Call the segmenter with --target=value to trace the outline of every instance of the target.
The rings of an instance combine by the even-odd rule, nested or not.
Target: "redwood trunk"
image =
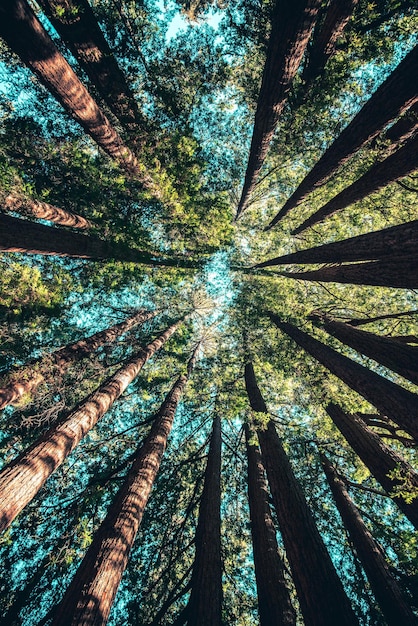
[[[282,321],[275,313],[268,313],[270,318],[278,328],[282,330],[327,369],[378,409],[381,413],[389,418],[418,441],[418,396],[339,353],[287,322]]]
[[[46,374],[51,376],[56,369],[62,375],[72,363],[80,361],[102,346],[111,342],[137,325],[142,324],[156,316],[157,312],[140,311],[126,320],[111,327],[63,347],[51,353],[35,359],[20,367],[13,369],[7,374],[9,381],[0,388],[0,409],[17,402],[25,395],[34,393]]]
[[[405,493],[411,491],[416,493],[418,489],[418,475],[402,457],[386,445],[377,434],[370,430],[364,421],[357,415],[347,415],[338,405],[329,404],[326,409],[329,415],[338,429],[375,478],[396,503],[400,509],[413,525],[418,529],[418,500],[416,496],[409,505],[402,497],[392,496],[393,492],[400,488]],[[390,479],[389,474],[395,471],[397,477]]]
[[[269,224],[268,228],[272,227],[290,211],[301,203],[311,191],[323,184],[355,153],[363,146],[374,138],[389,124],[418,101],[418,95],[416,85],[416,77],[418,70],[418,46],[415,46],[386,80],[380,86],[350,123],[327,150],[313,168],[302,181],[298,187],[273,220]]]
[[[304,53],[321,4],[319,0],[276,0],[272,20],[272,26],[255,117],[253,133],[245,180],[237,211],[237,219],[246,208],[251,194],[254,188],[273,136],[281,113],[288,96],[293,79],[298,69]]]
[[[324,314],[315,314],[310,317],[329,333],[347,345],[351,347],[404,377],[418,385],[418,346],[412,346],[391,338],[383,336],[379,336],[367,331],[356,329],[348,324],[333,320]]]
[[[99,420],[112,406],[138,374],[148,359],[165,343],[178,327],[178,321],[146,347],[142,349],[121,368],[75,408],[62,423],[51,428],[15,460],[0,472],[0,531],[6,529],[20,512],[34,497],[49,477],[63,462],[84,436],[96,425]]]
[[[295,477],[288,459],[272,422],[270,420],[266,430],[258,429],[258,434],[262,455],[279,524],[304,620],[307,626],[320,626],[351,625],[358,624],[357,620],[317,528],[300,486]],[[245,367],[245,375],[246,387],[251,407],[256,411],[266,413],[267,409],[256,381],[252,364],[248,362]]]
[[[292,626],[296,624],[296,616],[291,601],[285,578],[285,568],[279,552],[275,529],[268,500],[269,497],[263,464],[258,446],[251,441],[253,434],[247,423],[245,429],[248,470],[248,491],[255,572],[257,586],[258,610],[260,621],[260,626]]]
[[[354,182],[339,193],[308,218],[298,227],[291,233],[295,235],[314,225],[341,210],[363,199],[369,195],[398,180],[406,176],[415,171],[418,167],[418,135],[408,141],[400,148],[382,161],[377,161],[367,172]]]
[[[32,199],[16,193],[11,193],[6,196],[2,202],[2,209],[6,212],[15,212],[19,214],[49,221],[62,226],[66,226],[81,229],[89,229],[92,225],[90,221],[79,215],[47,203]]]
[[[189,362],[188,375],[180,376],[168,394],[156,415],[150,433],[142,446],[137,450],[134,462],[123,484],[112,503],[104,520],[94,535],[93,540],[73,580],[54,614],[51,626],[105,626],[123,574],[128,562],[129,554],[139,528],[148,499],[167,445],[167,440],[171,430],[176,410],[192,368]]]
[[[191,581],[191,592],[187,610],[187,626],[221,626],[222,620],[222,569],[221,546],[221,519],[220,515],[221,497],[221,424],[218,414],[213,421],[213,427],[205,476],[203,491],[200,504],[198,521],[195,539],[196,552]]]
[[[321,453],[321,462],[342,520],[347,530],[357,555],[365,571],[376,599],[389,626],[412,626],[418,623],[416,618],[401,591],[398,584],[392,575],[380,547],[376,542],[364,522],[359,511],[350,497],[345,485],[325,455]]]

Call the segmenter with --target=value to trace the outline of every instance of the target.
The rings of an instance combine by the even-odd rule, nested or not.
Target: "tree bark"
[[[411,626],[416,625],[418,621],[404,597],[398,584],[392,575],[381,548],[376,542],[364,522],[359,511],[350,497],[345,485],[325,455],[321,454],[320,459],[336,504],[344,525],[347,530],[353,544],[356,553],[365,571],[374,595],[381,609],[388,626]]]
[[[321,313],[311,314],[310,317],[315,323],[323,328],[330,334],[349,346],[418,385],[418,346],[412,346],[402,343],[395,339],[389,337],[379,336],[367,331],[356,329],[348,324],[334,320]]]
[[[301,183],[279,212],[270,223],[267,229],[271,228],[291,210],[300,204],[311,191],[323,184],[353,155],[363,146],[374,138],[388,125],[418,101],[418,96],[415,79],[418,69],[418,46],[415,46],[400,63],[387,79],[383,82],[350,123],[327,150]]]
[[[187,608],[187,626],[221,626],[222,620],[222,569],[221,546],[221,518],[220,514],[221,496],[221,426],[219,414],[214,419],[203,489],[199,510],[198,522],[195,539],[195,547],[196,551],[191,580],[191,592]]]
[[[398,225],[338,241],[280,256],[255,265],[256,269],[276,265],[307,263],[338,263],[349,261],[376,260],[394,256],[414,255],[418,247],[418,219]]]
[[[73,410],[63,422],[51,428],[20,455],[0,472],[0,531],[5,530],[13,520],[38,492],[49,477],[63,462],[80,441],[97,423],[102,416],[106,413],[134,379],[147,361],[170,337],[176,330],[180,322],[176,322],[145,348],[143,348],[112,376],[108,379]]]
[[[12,369],[7,375],[7,381],[0,389],[0,410],[8,405],[19,402],[23,395],[33,394],[46,375],[50,377],[56,372],[63,374],[69,367],[73,363],[80,361],[105,344],[113,342],[118,337],[140,324],[156,316],[157,312],[145,311],[141,310],[124,321],[88,337],[67,345],[53,352],[33,360],[22,366]]]
[[[375,478],[390,496],[416,529],[418,528],[418,498],[414,497],[410,503],[406,502],[404,498],[392,494],[401,488],[403,493],[413,492],[418,496],[418,475],[402,457],[386,445],[377,434],[372,431],[358,415],[347,415],[338,405],[330,404],[325,409],[338,429]],[[392,472],[396,472],[396,477],[389,477]]]
[[[266,430],[259,428],[257,432],[263,459],[279,524],[303,616],[306,626],[321,626],[350,625],[359,624],[357,620],[317,528],[300,486],[295,477],[288,459],[272,422],[270,420]],[[254,411],[267,413],[267,408],[256,381],[252,362],[245,364],[245,382],[250,404]]]
[[[91,228],[93,223],[83,217],[70,211],[65,210],[50,204],[29,198],[17,193],[10,193],[2,201],[2,210],[5,212],[15,212],[22,215],[50,221],[56,224],[84,230]]]
[[[189,363],[187,374],[179,377],[167,395],[156,415],[150,432],[143,445],[138,448],[134,462],[123,484],[112,503],[104,520],[94,535],[93,540],[61,602],[54,613],[54,617],[51,626],[105,626],[123,574],[129,559],[129,554],[142,520],[143,514],[165,450],[177,407],[194,364],[195,353]]]
[[[287,322],[282,321],[278,316],[270,312],[267,314],[276,326],[284,332],[333,374],[339,378],[352,389],[362,396],[375,407],[418,441],[418,396],[339,353]]]
[[[260,621],[260,626],[294,626],[296,622],[296,615],[292,605],[289,591],[286,584],[285,575],[285,567],[280,555],[274,525],[268,500],[268,492],[264,469],[259,448],[252,440],[253,434],[248,424],[245,424],[245,430],[248,470],[248,494],[250,513],[255,572],[257,586],[258,610]]]
[[[308,218],[291,233],[294,235],[299,234],[307,228],[312,226],[322,221],[328,217],[361,200],[373,193],[415,171],[418,167],[418,135],[416,135],[395,152],[383,160],[377,162],[364,174],[358,179],[339,193]]]
[[[240,216],[247,206],[272,139],[281,113],[288,96],[293,79],[298,69],[304,53],[321,4],[318,0],[276,0],[272,18],[272,28],[270,36],[255,117],[253,133],[244,185],[238,206],[236,218]]]
[[[280,275],[296,279],[323,282],[333,282],[349,284],[370,285],[377,286],[412,289],[418,288],[418,258],[417,254],[409,256],[396,256],[388,259],[332,266],[310,271],[302,272],[280,272]]]

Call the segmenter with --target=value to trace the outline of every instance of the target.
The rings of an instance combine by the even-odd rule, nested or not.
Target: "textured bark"
[[[24,365],[13,369],[7,374],[8,380],[0,389],[0,410],[10,404],[17,403],[25,394],[33,394],[38,386],[44,379],[46,375],[50,377],[55,373],[63,374],[71,364],[80,361],[102,346],[111,342],[137,325],[141,324],[154,317],[158,312],[143,311],[141,310],[126,320],[113,326],[98,332],[88,337],[67,345],[51,353],[35,359]]]
[[[53,472],[57,469],[85,435],[96,425],[99,420],[112,406],[138,374],[148,359],[165,343],[178,327],[179,322],[171,326],[160,336],[130,359],[113,375],[76,407],[63,422],[51,428],[16,459],[0,472],[0,531],[6,529],[23,508],[30,502]]]
[[[342,520],[351,540],[356,553],[365,571],[376,599],[389,626],[411,626],[416,625],[418,621],[404,597],[398,584],[392,575],[381,548],[376,542],[364,522],[359,511],[350,497],[345,485],[325,455],[321,454],[321,462]]]
[[[275,529],[268,499],[269,498],[265,473],[259,449],[257,445],[251,441],[253,434],[247,423],[245,429],[248,470],[248,493],[255,572],[257,586],[258,610],[260,621],[260,626],[292,626],[296,624],[296,616],[291,601],[284,574],[285,568],[279,552]]]
[[[93,540],[73,580],[56,610],[51,626],[105,626],[123,574],[129,559],[129,554],[139,528],[147,502],[165,450],[177,407],[194,364],[195,354],[189,363],[187,375],[180,376],[173,386],[156,414],[151,430],[143,445],[138,448],[133,464],[123,484],[112,503],[104,520],[94,535]]]
[[[77,214],[60,208],[53,205],[26,197],[21,194],[11,193],[6,196],[2,201],[2,205],[0,209],[6,212],[15,212],[22,215],[50,221],[58,225],[71,227],[83,230],[91,228],[91,222],[85,218]]]
[[[270,420],[266,430],[258,429],[258,434],[262,455],[279,524],[304,620],[307,626],[321,626],[349,625],[359,624],[357,620],[317,528],[300,486],[295,477],[288,459],[272,422]],[[245,367],[245,377],[246,387],[251,407],[256,411],[266,413],[267,408],[256,381],[252,363],[247,363]]]
[[[418,385],[418,346],[411,346],[398,341],[389,337],[379,336],[367,331],[357,329],[345,323],[334,320],[322,313],[310,315],[312,320],[326,330],[330,334],[349,346],[360,352]]]
[[[402,457],[384,443],[378,435],[369,429],[364,421],[357,415],[348,415],[337,405],[331,404],[325,409],[338,429],[375,478],[396,503],[400,509],[413,525],[418,529],[418,498],[414,498],[408,505],[402,497],[392,495],[400,486],[404,492],[412,491],[418,493],[418,475]],[[387,476],[394,471],[401,476],[402,480]]]
[[[137,140],[140,129],[145,127],[145,122],[139,110],[133,94],[101,30],[90,5],[87,0],[40,0],[39,3],[47,15],[56,30],[73,54],[112,112],[131,134],[135,132]]]
[[[253,133],[245,180],[237,211],[237,219],[247,207],[250,195],[254,189],[256,182],[289,92],[294,77],[298,69],[304,53],[321,4],[319,0],[276,0],[272,18],[272,28],[270,36],[255,117]]]
[[[308,218],[291,233],[298,234],[307,228],[320,222],[339,211],[365,198],[369,195],[398,180],[415,171],[418,167],[418,134],[406,142],[405,145],[400,148],[395,152],[381,161],[377,161],[367,172],[354,182],[339,193]]]
[[[187,608],[187,626],[221,626],[222,620],[222,569],[221,546],[221,519],[220,515],[221,497],[221,420],[217,414],[214,419],[203,489],[199,510],[198,522],[195,539],[195,546],[196,552],[191,581],[191,592]]]
[[[375,260],[393,256],[414,255],[418,248],[418,220],[413,220],[399,225],[338,241],[280,256],[258,264],[254,267],[260,268],[274,265],[308,263],[338,263],[348,261]]]
[[[202,266],[202,262],[196,262],[180,258],[159,258],[151,253],[132,248],[124,244],[104,241],[95,236],[69,231],[8,216],[0,213],[0,250],[11,252],[21,252],[31,254],[51,255],[96,260],[116,260],[156,266],[181,267],[194,269]]]
[[[352,389],[361,395],[384,415],[388,417],[418,441],[418,396],[341,354],[289,323],[282,321],[275,313],[267,313],[275,325],[289,336],[305,350],[331,372],[339,378]]]
[[[350,123],[327,150],[301,183],[273,220],[269,224],[268,228],[272,227],[292,209],[299,205],[312,190],[325,183],[343,164],[363,146],[373,139],[388,125],[418,101],[418,96],[416,82],[416,75],[418,71],[418,46],[415,46],[385,81],[380,86]]]
[[[413,289],[418,288],[418,255],[410,256],[400,256],[387,259],[358,263],[347,264],[332,266],[305,272],[280,272],[280,275],[296,279],[323,282],[333,282],[350,284],[369,285]]]

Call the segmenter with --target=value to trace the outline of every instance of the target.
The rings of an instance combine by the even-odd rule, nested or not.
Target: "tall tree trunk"
[[[20,455],[0,472],[0,531],[6,529],[13,520],[38,492],[49,477],[63,462],[84,436],[96,425],[99,420],[112,406],[138,374],[148,359],[167,341],[177,328],[180,322],[176,322],[145,348],[143,348],[112,376],[108,379],[73,410],[63,422],[51,428]]]
[[[363,199],[369,195],[398,180],[415,171],[418,167],[418,135],[410,139],[400,148],[395,152],[381,161],[376,161],[369,170],[358,179],[335,196],[302,223],[302,224],[292,231],[294,235],[298,234],[307,228],[320,222],[339,211]]]
[[[196,356],[196,350],[188,364],[187,375],[180,376],[173,386],[156,414],[151,430],[143,445],[138,448],[134,462],[123,484],[112,503],[103,522],[95,533],[91,544],[61,602],[54,613],[54,618],[51,626],[104,626],[107,622],[112,605],[129,558],[129,554],[134,541],[167,444],[167,440],[171,430],[176,410],[185,386],[193,368]]]
[[[351,625],[358,624],[357,620],[317,528],[300,486],[295,477],[286,454],[272,422],[270,420],[265,430],[259,428],[257,432],[263,459],[279,524],[303,616],[306,626],[320,626]],[[250,404],[253,410],[257,412],[267,413],[267,408],[257,384],[252,363],[245,364],[245,382]]]
[[[318,0],[276,0],[272,18],[272,28],[270,36],[255,117],[253,133],[245,180],[237,211],[237,219],[247,206],[272,139],[280,116],[289,93],[293,79],[298,69],[304,53],[321,4]]]
[[[348,324],[334,320],[321,313],[311,314],[310,318],[318,325],[322,327],[329,333],[347,345],[351,347],[404,377],[418,385],[418,346],[409,346],[389,337],[379,336],[367,331],[356,329]]]
[[[351,539],[356,553],[365,571],[376,599],[389,626],[410,626],[417,625],[418,621],[405,599],[397,582],[393,577],[380,547],[376,542],[364,522],[359,511],[350,497],[345,485],[325,455],[321,454],[320,459],[340,515]]]
[[[292,626],[296,624],[296,615],[292,605],[289,591],[286,584],[285,575],[285,567],[280,555],[277,542],[276,533],[268,500],[268,492],[264,469],[259,448],[252,440],[254,435],[248,424],[245,424],[245,432],[248,467],[248,493],[251,523],[251,528],[258,601],[258,610],[260,621],[260,626]]]
[[[384,150],[384,155],[388,156],[394,152],[398,147],[413,136],[418,129],[418,103],[410,107],[405,114],[401,116],[399,120],[388,129],[384,134],[382,138],[384,142],[389,143]],[[377,139],[374,141],[378,144]]]
[[[348,261],[375,260],[395,256],[414,255],[418,247],[418,220],[413,220],[399,225],[334,242],[284,255],[257,264],[254,268],[261,268],[276,265],[307,263],[338,263]]]
[[[22,366],[15,368],[8,372],[6,382],[0,389],[0,410],[10,404],[18,402],[25,394],[33,394],[46,375],[50,377],[56,372],[63,374],[71,364],[80,361],[102,346],[113,341],[120,336],[136,326],[156,316],[157,312],[145,311],[141,310],[122,322],[98,332],[88,337],[67,345],[53,352],[33,360]]]
[[[154,266],[181,267],[194,269],[202,266],[202,262],[189,260],[181,258],[160,258],[151,253],[132,248],[125,244],[106,241],[102,240],[95,236],[69,231],[8,216],[0,213],[0,250],[11,252],[21,252],[31,254],[51,255],[96,260],[116,260],[137,263]]]
[[[0,210],[7,212],[15,212],[22,215],[50,221],[58,225],[71,227],[79,229],[88,229],[92,227],[91,222],[85,218],[70,211],[65,210],[45,202],[38,201],[17,193],[10,193],[1,200],[2,204]]]
[[[307,352],[352,389],[361,395],[384,415],[388,417],[418,441],[418,396],[339,353],[287,322],[282,321],[276,314],[270,312],[268,315],[275,325],[289,336]]]
[[[222,620],[222,569],[221,546],[221,518],[220,514],[221,498],[221,424],[219,415],[215,415],[214,419],[203,489],[200,505],[195,540],[195,558],[191,580],[191,592],[187,608],[187,626],[221,626]]]
[[[402,457],[386,445],[377,434],[372,431],[358,415],[347,415],[338,405],[330,404],[325,409],[338,429],[375,478],[390,496],[413,525],[418,529],[418,480],[418,475]],[[399,489],[405,494],[411,493],[416,495],[408,504],[403,497],[394,495]],[[394,475],[393,479],[388,475]]]
[[[418,101],[418,96],[415,79],[418,71],[418,45],[416,45],[391,74],[380,86],[350,123],[337,138],[299,185],[295,191],[271,222],[267,228],[271,228],[291,210],[300,204],[311,191],[323,184],[355,153],[363,146],[375,137],[389,124]]]
[[[0,35],[8,45],[35,74],[47,89],[105,152],[114,159],[129,173],[138,177],[145,186],[152,186],[151,181],[139,165],[135,156],[125,144],[67,62],[60,53],[32,10],[26,0],[4,0],[0,7]]]
[[[418,288],[418,257],[417,254],[409,256],[397,256],[387,259],[358,263],[347,264],[325,267],[315,270],[303,272],[280,272],[280,275],[295,279],[322,282],[333,282],[351,284],[367,285],[413,289]]]
[[[131,135],[135,134],[139,140],[140,130],[144,131],[146,123],[138,108],[136,101],[123,73],[120,68],[115,57],[102,32],[90,5],[87,0],[40,0],[39,3],[47,15],[56,30],[73,54],[112,112]]]
[[[389,314],[385,314],[377,316],[364,318],[352,318],[346,322],[351,325],[356,327],[361,325],[365,325],[377,321],[389,319],[396,319],[402,317],[414,315],[418,314],[418,309],[407,311]]]
[[[322,75],[326,64],[330,57],[335,53],[337,41],[341,38],[345,28],[350,19],[359,0],[331,0],[323,22],[319,29],[315,29],[313,40],[305,67],[302,74],[302,80],[304,83],[304,92],[306,93],[316,78]]]

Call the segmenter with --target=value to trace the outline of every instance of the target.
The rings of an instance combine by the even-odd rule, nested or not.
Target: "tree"
[[[91,228],[92,224],[89,220],[79,215],[42,201],[32,199],[16,193],[11,193],[6,196],[2,202],[2,210],[5,212],[15,212],[22,215],[26,215],[33,218],[46,220],[62,226],[66,226],[83,230]]]

